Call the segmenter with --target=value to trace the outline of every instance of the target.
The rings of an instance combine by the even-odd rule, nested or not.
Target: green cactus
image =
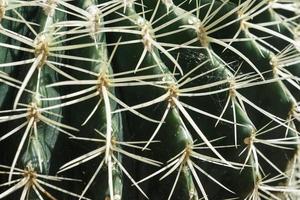
[[[0,199],[42,200],[47,199],[139,200],[144,199],[158,200],[239,199],[255,200],[264,199],[300,199],[300,58],[300,0],[77,0],[0,0],[0,159]]]

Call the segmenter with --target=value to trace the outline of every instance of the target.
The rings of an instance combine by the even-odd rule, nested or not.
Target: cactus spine
[[[300,167],[299,138],[300,104],[300,42],[300,2],[287,0],[114,0],[0,0],[0,142],[1,146],[0,169],[0,199],[42,200],[47,199],[93,199],[97,200],[156,199],[192,200],[205,199],[300,199]]]

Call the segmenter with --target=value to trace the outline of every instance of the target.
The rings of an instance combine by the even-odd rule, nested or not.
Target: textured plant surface
[[[49,199],[139,200],[144,199],[158,200],[172,199],[181,200],[216,199],[267,199],[300,199],[300,123],[300,0],[90,0],[0,0],[0,199],[42,200]]]

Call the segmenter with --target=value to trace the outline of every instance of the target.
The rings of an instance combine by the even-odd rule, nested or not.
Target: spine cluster
[[[237,199],[255,200],[266,199],[300,199],[300,83],[300,2],[296,0],[78,0],[0,0],[0,199],[42,200],[47,199],[91,199],[95,200],[148,199],[177,199],[184,200]]]

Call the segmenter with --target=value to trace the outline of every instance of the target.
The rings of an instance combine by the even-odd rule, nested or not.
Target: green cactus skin
[[[300,135],[300,0],[125,0],[0,0],[0,174],[0,199],[41,200],[45,199],[140,200],[144,199],[159,200],[237,199],[256,200],[295,200],[300,198]]]

